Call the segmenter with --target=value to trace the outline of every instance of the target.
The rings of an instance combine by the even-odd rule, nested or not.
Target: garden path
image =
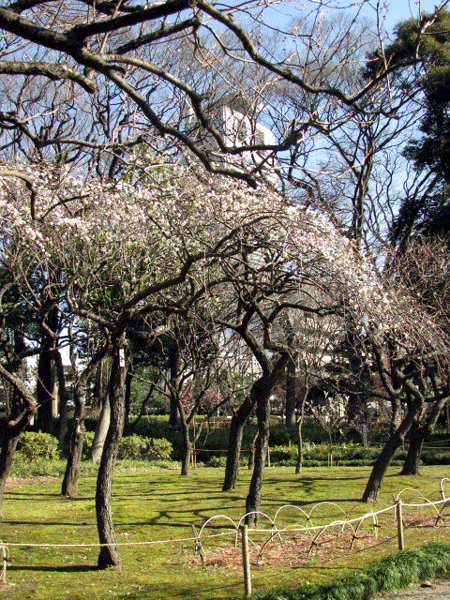
[[[445,577],[440,577],[433,581],[431,587],[422,587],[423,584],[414,584],[406,588],[384,595],[380,595],[376,596],[376,600],[450,600],[450,576],[448,573]]]

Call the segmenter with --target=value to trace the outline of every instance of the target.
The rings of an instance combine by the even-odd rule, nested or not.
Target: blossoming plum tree
[[[260,365],[262,377],[255,381],[250,398],[257,411],[260,435],[247,508],[258,510],[268,436],[269,397],[278,376],[296,349],[287,344],[286,327],[290,312],[349,315],[358,326],[362,338],[379,341],[400,336],[404,344],[421,339],[431,343],[428,332],[438,335],[438,325],[425,326],[426,315],[403,288],[388,287],[373,265],[325,219],[310,211],[291,205],[273,190],[262,186],[253,191],[227,179],[210,175],[198,165],[140,165],[140,177],[112,181],[80,177],[65,169],[42,164],[39,168],[18,163],[0,168],[0,206],[3,267],[9,271],[31,306],[40,304],[30,282],[30,265],[39,264],[39,272],[60,274],[51,284],[64,299],[64,310],[71,318],[89,320],[103,336],[103,342],[113,357],[109,387],[111,420],[98,473],[96,504],[100,547],[99,566],[121,565],[111,512],[112,476],[124,420],[124,381],[131,348],[128,335],[133,319],[156,315],[158,325],[146,335],[155,339],[170,328],[171,315],[178,314],[188,319],[201,307],[213,322],[236,332],[249,347]]]
[[[18,164],[6,166],[0,171],[3,250],[2,262],[27,293],[28,302],[39,304],[39,299],[33,296],[26,266],[32,262],[40,265],[40,272],[60,274],[50,285],[64,298],[64,310],[70,315],[91,321],[103,333],[104,341],[114,356],[109,387],[112,417],[99,470],[96,503],[101,548],[100,565],[120,563],[110,510],[112,473],[123,425],[124,406],[123,391],[128,346],[127,331],[134,316],[162,315],[162,323],[153,334],[156,338],[165,328],[165,322],[174,311],[188,314],[195,303],[206,298],[207,310],[213,314],[220,301],[215,293],[225,279],[238,283],[243,244],[258,258],[252,269],[260,278],[256,283],[264,288],[271,285],[270,272],[271,254],[277,254],[277,264],[298,262],[301,253],[309,252],[313,244],[307,242],[303,247],[300,237],[323,229],[324,224],[294,208],[287,206],[283,198],[268,189],[244,189],[224,179],[210,177],[198,167],[174,166],[148,169],[144,184],[81,179],[64,170],[43,166],[38,168]],[[299,236],[297,248],[293,249],[290,239]],[[290,279],[283,274],[277,285]],[[323,242],[331,230],[325,227]],[[77,440],[82,440],[82,427]]]

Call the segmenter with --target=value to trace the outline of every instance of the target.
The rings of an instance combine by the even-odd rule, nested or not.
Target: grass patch
[[[224,514],[237,521],[243,513],[251,473],[242,469],[236,492],[221,493],[222,469],[203,468],[195,470],[190,477],[181,477],[178,471],[158,468],[145,463],[118,462],[114,484],[113,514],[119,543],[142,543],[121,548],[123,571],[96,571],[98,541],[95,516],[95,475],[90,471],[82,476],[77,500],[60,497],[61,478],[48,476],[8,481],[4,504],[4,519],[0,523],[0,539],[9,546],[10,559],[7,572],[7,587],[2,594],[10,600],[26,598],[59,600],[64,598],[80,600],[98,598],[171,600],[176,598],[221,599],[231,598],[244,591],[240,560],[227,562],[227,558],[234,550],[234,537],[222,521],[208,533],[227,533],[227,537],[204,539],[205,555],[222,556],[220,560],[210,561],[203,569],[191,540],[193,523],[198,530],[211,515]],[[300,479],[291,469],[275,467],[266,470],[262,510],[272,517],[281,505],[292,504],[308,511],[320,501],[329,501],[318,507],[313,516],[314,522],[320,523],[342,518],[342,510],[349,516],[363,515],[370,509],[359,502],[370,468],[327,468],[305,469]],[[340,575],[356,576],[362,567],[396,552],[395,522],[386,521],[377,540],[349,551],[346,541],[342,551],[329,551],[325,543],[312,556],[297,563],[279,560],[272,562],[269,549],[263,556],[263,564],[252,567],[254,590],[267,594],[272,589],[281,587],[293,591],[310,583],[326,586]],[[393,496],[404,488],[418,488],[428,499],[438,499],[439,481],[447,475],[445,467],[423,467],[422,477],[399,477],[396,469],[391,469],[386,478],[378,508],[391,505]],[[448,536],[448,527],[405,529],[406,548],[420,547],[425,542],[444,542]],[[279,523],[285,527],[298,517],[287,510]],[[50,548],[48,544],[93,544],[93,546]]]

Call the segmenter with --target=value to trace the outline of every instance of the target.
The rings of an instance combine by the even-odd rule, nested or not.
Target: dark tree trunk
[[[404,465],[400,474],[403,475],[415,475],[419,474],[420,460],[424,442],[427,436],[432,433],[440,414],[444,407],[448,403],[447,399],[442,399],[433,404],[432,408],[422,426],[420,426],[419,419],[415,420],[410,430],[410,440],[408,452],[405,461]]]
[[[179,389],[179,350],[176,345],[170,352],[169,358],[170,378],[171,385],[170,402],[169,424],[175,427],[178,423],[178,404],[176,395],[175,391]]]
[[[54,356],[55,344],[55,338],[43,327],[42,340],[42,349],[39,355],[38,364],[38,375],[36,392],[38,404],[37,423],[39,429],[44,432],[49,433],[53,433],[54,418],[56,414],[56,373]],[[50,331],[55,333],[55,337],[58,330],[58,308],[55,306],[50,309],[45,321]]]
[[[59,417],[58,440],[59,448],[60,452],[63,452],[65,439],[68,429],[68,415],[67,404],[69,397],[66,386],[64,368],[61,355],[58,350],[55,354],[55,364],[58,382],[59,396]]]
[[[8,423],[3,421],[4,422],[0,422],[1,446],[0,457],[0,517],[3,518],[3,501],[7,478],[14,460],[15,452],[20,433],[9,428],[8,427]]]
[[[70,446],[65,475],[62,486],[62,494],[71,497],[77,496],[79,474],[82,455],[85,429],[84,425],[85,409],[85,397],[86,387],[97,366],[98,361],[103,357],[106,350],[106,346],[100,349],[91,359],[81,374],[79,374],[75,355],[72,345],[71,359],[72,367],[75,379],[73,396],[75,407],[74,418],[70,441]]]
[[[103,395],[103,375],[104,359],[100,359],[97,365],[94,382],[92,403],[91,406],[93,410],[98,410],[101,408]]]
[[[289,354],[282,354],[271,371],[264,374],[253,384],[250,394],[256,404],[256,410],[259,436],[256,443],[255,462],[252,476],[246,501],[246,513],[256,513],[249,516],[245,519],[248,525],[256,525],[261,504],[262,486],[270,433],[269,421],[270,415],[270,397],[275,386],[279,380],[283,373],[289,358]]]
[[[149,391],[143,401],[140,410],[139,414],[136,418],[132,423],[128,422],[125,427],[124,431],[126,432],[126,435],[130,435],[134,433],[136,427],[139,423],[144,415],[146,411],[147,404],[150,399],[157,384],[157,382],[151,384]]]
[[[70,450],[67,462],[66,469],[61,491],[62,495],[72,498],[76,497],[78,493],[78,486],[80,466],[82,458],[84,435],[84,422],[75,416],[74,425],[71,436],[70,443]]]
[[[80,382],[74,387],[74,398],[75,408],[73,425],[70,440],[69,454],[66,467],[65,475],[63,480],[61,494],[73,498],[77,496],[80,465],[81,464],[84,436],[84,415],[85,411],[84,394],[84,384]]]
[[[106,437],[109,427],[111,414],[109,396],[107,392],[102,401],[101,410],[97,424],[91,451],[91,460],[96,464],[100,462]]]
[[[258,426],[258,437],[256,441],[255,456],[253,472],[246,501],[246,513],[252,513],[246,517],[247,524],[252,525],[257,523],[258,517],[257,513],[260,509],[263,478],[270,433],[269,421],[270,413],[269,393],[261,386],[253,392],[258,394],[256,411]]]
[[[256,445],[257,440],[259,436],[259,430],[257,429],[250,445],[249,449],[248,470],[253,470],[254,468],[255,461]]]
[[[112,518],[111,505],[113,476],[119,444],[123,432],[125,407],[124,398],[126,369],[120,354],[124,344],[117,343],[114,346],[114,357],[111,370],[109,389],[109,395],[111,407],[111,419],[100,463],[97,480],[96,497],[96,510],[99,539],[101,546],[97,565],[102,569],[112,566],[121,567],[121,560]]]
[[[5,419],[1,424],[0,479],[0,517],[2,514],[4,492],[8,475],[13,462],[16,447],[19,436],[26,428],[36,413],[37,405],[33,396],[17,374],[20,374],[21,364],[19,364],[15,374],[8,371],[4,366],[0,364],[0,376],[10,384],[13,388],[13,392],[10,410],[9,419]]]
[[[296,406],[296,365],[294,359],[290,358],[287,365],[286,374],[286,407],[285,422],[287,427],[291,427],[295,426],[296,422],[295,410]]]
[[[421,428],[417,420],[412,425],[409,433],[410,437],[409,447],[402,470],[401,469],[400,475],[417,475],[419,471],[420,458],[423,447],[424,439],[425,435],[422,433],[425,428]]]
[[[124,430],[127,431],[129,424],[130,407],[131,401],[131,387],[133,376],[131,372],[128,372],[126,376],[125,383],[125,413]]]
[[[303,432],[304,410],[306,399],[308,394],[307,387],[302,392],[298,408],[299,412],[296,420],[297,430],[297,457],[295,471],[296,474],[300,475],[302,470],[303,464]]]
[[[236,412],[234,412],[231,421],[229,435],[228,449],[224,480],[223,484],[222,491],[231,491],[235,489],[238,473],[243,434],[245,424],[249,416],[255,405],[255,399],[249,394]]]
[[[392,411],[391,415],[390,430],[390,435],[394,435],[396,430],[399,426],[401,420],[400,418],[401,404],[399,399],[393,399],[391,402]]]
[[[55,365],[52,351],[44,350],[39,354],[38,367],[38,376],[36,393],[39,407],[37,415],[37,425],[40,430],[47,433],[53,433],[53,428],[55,393]]]
[[[189,439],[186,440],[185,436],[183,434],[184,441],[182,449],[181,473],[182,476],[189,476],[190,472],[192,453],[192,445]]]
[[[389,438],[377,459],[374,465],[362,497],[362,502],[368,503],[375,502],[378,498],[384,476],[389,465],[396,451],[402,444],[414,421],[420,413],[422,409],[422,403],[417,400],[412,400],[409,404],[407,412],[403,420],[395,432]]]
[[[192,446],[189,429],[189,424],[186,419],[181,405],[181,401],[182,400],[178,399],[178,403],[180,406],[180,424],[182,432],[182,437],[183,441],[182,446],[182,455],[181,476],[188,476],[190,473]]]

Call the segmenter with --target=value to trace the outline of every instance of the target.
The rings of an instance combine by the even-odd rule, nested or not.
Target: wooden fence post
[[[399,550],[404,550],[404,536],[403,532],[402,509],[402,502],[400,498],[396,503],[397,530],[398,534],[398,546]]]
[[[7,549],[0,540],[1,550],[2,548],[3,559],[3,563],[1,573],[1,580],[4,585],[6,582],[6,571],[7,565],[8,553]]]
[[[242,545],[243,567],[244,572],[245,594],[246,597],[250,596],[252,592],[251,583],[250,560],[249,557],[248,534],[248,525],[244,524],[241,528],[242,540]]]

